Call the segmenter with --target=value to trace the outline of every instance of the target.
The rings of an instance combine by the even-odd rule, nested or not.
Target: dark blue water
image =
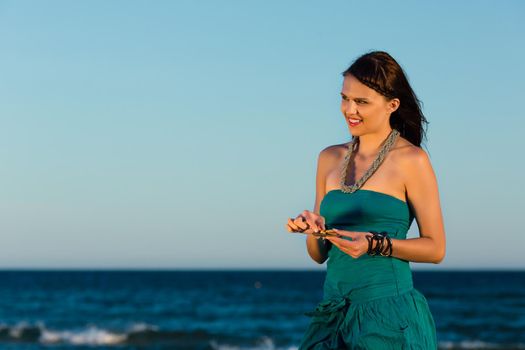
[[[0,349],[229,349],[296,349],[310,319],[302,313],[312,310],[321,299],[325,272],[297,271],[0,271]],[[525,272],[429,272],[413,271],[414,285],[426,296],[435,319],[441,349],[525,349]]]

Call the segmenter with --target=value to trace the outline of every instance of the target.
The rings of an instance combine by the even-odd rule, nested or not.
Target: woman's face
[[[389,123],[390,115],[399,106],[399,100],[395,99],[389,100],[385,97],[362,83],[352,75],[347,75],[344,79],[341,94],[341,110],[344,116],[350,132],[354,136],[359,136],[371,133],[382,133],[386,130],[392,130]]]

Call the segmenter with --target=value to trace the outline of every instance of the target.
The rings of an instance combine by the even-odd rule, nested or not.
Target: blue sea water
[[[0,349],[26,350],[33,349],[222,349],[227,350],[240,349],[296,349],[310,319],[302,313],[312,310],[322,297],[322,286],[325,275],[324,271],[125,271],[42,271],[8,270],[0,272]],[[435,272],[413,271],[414,284],[426,297],[436,322],[440,349],[525,349],[525,271],[443,271]]]

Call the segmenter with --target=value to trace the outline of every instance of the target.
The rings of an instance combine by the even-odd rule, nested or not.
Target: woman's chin
[[[353,128],[349,127],[349,131],[352,136],[357,137],[363,134],[362,132],[357,131]]]

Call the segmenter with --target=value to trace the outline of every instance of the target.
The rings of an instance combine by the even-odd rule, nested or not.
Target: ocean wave
[[[297,347],[276,347],[271,337],[262,336],[251,346],[230,344],[224,339],[218,340],[218,336],[203,330],[185,331],[163,330],[157,326],[145,323],[135,323],[124,331],[117,331],[103,328],[93,325],[75,329],[49,329],[42,321],[32,325],[26,322],[20,322],[15,325],[0,324],[0,343],[13,343],[39,344],[49,346],[55,345],[60,346],[66,345],[70,347],[81,346],[88,346],[93,347],[102,346],[106,347],[111,346],[141,346],[145,347],[152,346],[165,346],[171,349],[227,350],[297,350]]]
[[[92,324],[82,328],[70,329],[51,329],[41,322],[30,324],[26,322],[20,322],[14,325],[0,324],[0,343],[18,343],[51,345],[67,345],[71,347],[80,346],[120,346],[166,346],[170,348],[209,350],[297,350],[298,346],[277,347],[271,337],[267,336],[260,337],[251,345],[238,345],[223,339],[219,340],[217,334],[212,334],[204,330],[185,331],[167,330],[162,330],[158,326],[140,322],[132,324],[128,329],[121,331],[106,329]],[[525,343],[516,343],[506,344],[485,342],[480,340],[465,340],[456,342],[448,341],[439,341],[439,350],[525,350]]]
[[[83,328],[58,330],[49,328],[40,322],[32,325],[25,322],[21,322],[15,325],[0,324],[0,342],[5,343],[37,343],[49,345],[89,345],[93,346],[100,345],[108,346],[115,345],[150,345],[157,344],[178,346],[179,345],[187,347],[193,345],[202,344],[205,340],[212,341],[214,337],[207,332],[199,330],[193,331],[178,331],[160,330],[157,326],[144,323],[138,323],[134,324],[128,329],[124,331],[118,331],[101,328],[94,325],[90,325]]]

